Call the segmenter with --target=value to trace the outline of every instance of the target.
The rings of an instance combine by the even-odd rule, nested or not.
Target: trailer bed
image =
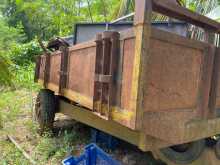
[[[144,6],[141,1],[137,1],[137,6],[135,18],[134,27],[128,29],[120,32],[112,31],[107,31],[96,34],[95,39],[90,41],[80,43],[70,47],[61,47],[61,49],[50,55],[46,54],[38,57],[35,76],[36,81],[43,85],[45,89],[49,89],[64,99],[60,99],[60,112],[71,116],[77,120],[134,144],[144,151],[185,143],[212,136],[220,133],[220,119],[217,113],[220,103],[220,92],[218,83],[220,78],[219,73],[219,48],[207,41],[203,42],[190,39],[186,37],[159,29],[151,26],[151,21],[146,14]],[[187,11],[178,10],[166,5],[160,1],[153,1],[155,7],[153,9],[164,14],[164,7],[168,10],[167,14],[187,21],[210,31],[219,32],[220,27],[217,23],[203,17],[192,15],[192,13]]]

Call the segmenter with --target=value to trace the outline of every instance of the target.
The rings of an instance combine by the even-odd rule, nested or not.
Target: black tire
[[[38,122],[40,130],[40,134],[44,133],[45,132],[50,131],[53,129],[53,125],[55,117],[56,109],[56,99],[54,93],[51,91],[46,89],[42,89],[38,94],[36,101],[35,108],[35,120]]]
[[[205,148],[205,140],[198,140],[200,141],[193,142],[186,144],[180,145],[173,147],[162,149],[161,151],[164,156],[171,161],[177,164],[184,165],[185,165],[189,164],[198,159],[201,155]],[[187,146],[184,150],[180,148],[184,148],[183,145]]]
[[[206,144],[206,146],[210,148],[215,146],[217,142],[215,139],[211,138],[207,138],[206,140],[205,138]]]

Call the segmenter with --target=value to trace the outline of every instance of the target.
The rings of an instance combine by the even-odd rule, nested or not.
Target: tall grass
[[[13,84],[14,84],[16,89],[22,88],[26,88],[32,90],[36,90],[40,87],[35,83],[34,82],[34,72],[35,64],[31,64],[27,66],[18,66],[18,65],[14,67],[12,71],[14,72],[13,75],[14,73]]]

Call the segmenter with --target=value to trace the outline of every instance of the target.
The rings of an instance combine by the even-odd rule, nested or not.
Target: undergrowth
[[[4,89],[0,94],[0,121],[1,125],[0,130],[0,165],[23,165],[30,164],[12,143],[5,139],[6,135],[10,135],[16,138],[18,142],[31,156],[38,164],[47,165],[47,164],[60,165],[61,161],[62,160],[71,154],[78,155],[82,150],[85,144],[87,144],[88,140],[84,135],[80,135],[79,131],[74,128],[70,130],[61,130],[55,134],[57,135],[46,134],[41,137],[38,133],[38,127],[36,123],[32,120],[32,111],[34,103],[34,98],[36,98],[36,95],[39,88],[32,84],[25,85],[23,80],[21,79],[19,86],[15,87],[18,89]],[[27,81],[33,79],[27,76]],[[23,84],[24,85],[28,88],[24,88]],[[30,90],[31,87],[32,93]]]

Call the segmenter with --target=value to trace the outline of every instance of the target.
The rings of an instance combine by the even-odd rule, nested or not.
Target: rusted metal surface
[[[215,109],[220,109],[220,84],[219,86],[220,80],[220,48],[218,48],[217,50],[216,48],[215,61],[214,66],[214,70],[212,82],[213,83],[212,86],[212,96],[211,94],[212,101],[215,106]]]
[[[94,90],[93,92],[94,84],[94,78],[95,66],[96,46],[94,41],[84,44],[86,45],[81,45],[75,46],[70,48],[69,55],[68,76],[69,74],[67,81],[67,86],[66,88],[74,93],[75,93],[77,99],[73,101],[82,104],[82,106],[89,106],[89,108],[93,107],[93,105],[92,104],[88,105],[84,105],[83,101],[82,101],[81,97],[78,97],[79,95],[85,97],[89,100],[93,100],[93,96]],[[91,104],[91,101],[87,101],[90,102]]]
[[[150,48],[149,69],[150,67],[148,74],[149,84],[146,84],[146,92],[144,100],[144,111],[164,111],[176,109],[177,110],[188,109],[192,109],[196,107],[199,90],[200,81],[201,77],[201,68],[203,60],[203,55],[201,50],[187,48],[180,45],[174,45],[164,41],[152,39],[151,42]]]
[[[181,6],[175,4],[168,1],[160,0],[152,0],[153,4],[153,7],[154,11],[158,12],[165,15],[181,20],[183,20],[190,23],[203,28],[211,30],[216,32],[220,32],[220,28],[219,23],[202,15],[198,14],[187,9]]]
[[[55,54],[51,55],[50,56],[50,63],[49,61],[50,65],[49,70],[48,81],[57,85],[59,85],[60,76],[60,72],[61,58],[61,52],[59,51],[58,50]]]
[[[67,98],[76,104],[86,108],[100,119],[101,118],[124,126],[132,130],[141,132],[139,139],[139,148],[146,150],[146,135],[158,139],[169,144],[177,144],[187,142],[214,135],[214,133],[220,133],[220,129],[217,125],[220,120],[216,118],[215,109],[220,107],[220,87],[218,84],[220,78],[219,61],[219,49],[217,49],[210,43],[187,39],[178,35],[160,30],[151,26],[151,16],[153,10],[169,16],[184,20],[211,31],[219,32],[220,25],[207,18],[191,12],[183,8],[172,3],[153,0],[137,0],[136,2],[134,27],[120,33],[109,31],[103,33],[97,34],[96,39],[88,42],[79,44],[62,50],[62,52],[58,51],[50,56],[41,56],[39,72],[39,79],[43,80],[46,87],[54,91],[58,90],[61,95]],[[202,134],[196,130],[202,131],[201,128],[205,130]]]
[[[103,55],[103,51],[102,38],[102,34],[97,34],[96,37],[96,52],[95,69],[95,76],[101,74],[101,69],[102,67],[101,62]],[[96,111],[97,113],[101,113],[101,104],[96,104],[100,101],[101,95],[101,91],[99,90],[101,86],[101,82],[95,80],[94,85],[94,95],[93,100],[94,104],[93,107],[93,111]]]
[[[44,78],[44,71],[46,58],[43,54],[41,57],[40,64],[39,75],[39,79],[43,80]]]
[[[209,108],[212,114],[212,118],[217,117],[217,112],[216,112],[220,107],[219,101],[220,101],[218,97],[220,90],[218,89],[219,87],[218,83],[219,85],[220,81],[219,83],[220,76],[220,54],[219,49],[216,49],[215,54],[213,71],[211,83],[212,83],[211,86],[210,95],[209,104]]]
[[[50,63],[51,65],[50,56],[51,58],[50,54],[46,54],[45,56],[45,60],[44,73],[44,84],[43,85],[46,89],[47,85],[48,81],[49,81],[50,75]]]
[[[130,62],[134,60],[134,45],[135,41],[134,38],[132,39],[128,39],[124,40],[124,43],[121,49],[123,49],[123,55],[124,53],[123,60],[123,67],[122,82],[123,86],[122,84],[121,99],[121,105],[122,109],[129,109],[129,102],[131,98],[131,90],[130,90],[132,87],[132,80],[133,68],[133,64],[134,63]]]
[[[41,56],[39,56],[36,58],[36,62],[35,71],[34,82],[37,82],[40,77],[40,69],[41,65],[40,67],[41,63]]]
[[[110,67],[109,75],[113,76],[112,77],[112,79],[109,85],[109,105],[112,106],[116,106],[117,104],[117,86],[118,81],[117,80],[117,75],[120,56],[120,34],[117,32],[113,32],[111,38],[111,51],[110,64],[109,68]]]
[[[101,75],[106,75],[113,76],[111,75],[110,74],[110,64],[111,48],[111,39],[108,32],[104,32],[102,36],[103,42],[103,54],[101,62]],[[100,88],[100,97],[101,111],[101,115],[109,117],[109,108],[110,110],[109,103],[109,94],[108,96],[109,90],[109,83],[101,83]],[[104,109],[103,106],[104,104],[107,108]]]
[[[101,35],[97,35],[97,46],[103,51],[98,51],[98,55],[97,53],[96,57],[95,88],[94,90],[95,94],[95,105],[94,110],[102,115],[109,119],[111,115],[110,108],[114,106],[116,106],[117,80],[117,74],[119,55],[119,33],[117,32],[105,32]],[[102,44],[101,42],[102,39]]]
[[[65,89],[67,85],[68,72],[67,69],[68,65],[68,61],[69,57],[68,58],[69,52],[69,50],[67,46],[63,46],[60,48],[62,53],[61,56],[60,71],[59,89],[59,92],[62,96],[63,92],[63,89]]]
[[[199,113],[200,113],[203,119],[208,119],[214,117],[214,110],[210,109],[209,105],[209,101],[211,89],[211,83],[213,71],[213,67],[215,52],[215,47],[210,45],[208,45],[208,46],[204,48],[203,53],[205,55],[203,65],[202,71],[203,75],[202,74],[201,81],[200,90],[201,92],[199,97],[199,101],[200,107],[197,107],[198,114]]]

